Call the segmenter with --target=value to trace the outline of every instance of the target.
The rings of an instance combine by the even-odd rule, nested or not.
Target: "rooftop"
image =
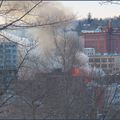
[[[99,57],[100,56],[120,56],[120,53],[97,53],[94,55]],[[94,57],[93,55],[92,57]]]

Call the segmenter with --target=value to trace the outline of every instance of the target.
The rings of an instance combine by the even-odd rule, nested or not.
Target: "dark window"
[[[6,49],[5,52],[10,53],[10,50],[8,49]]]
[[[103,58],[102,57],[101,62],[107,62],[107,58]]]
[[[100,66],[100,64],[98,64],[95,66],[99,68]]]
[[[95,62],[100,62],[100,58],[95,58]]]
[[[109,64],[109,67],[112,68],[113,66],[113,64]]]
[[[17,50],[12,50],[13,53],[17,52],[15,51]]]
[[[114,58],[109,58],[108,61],[110,62],[114,62]]]
[[[0,45],[0,48],[3,48],[3,45]]]
[[[89,58],[89,62],[93,62],[94,61],[93,58]]]
[[[107,64],[102,64],[101,67],[103,68],[107,68]]]

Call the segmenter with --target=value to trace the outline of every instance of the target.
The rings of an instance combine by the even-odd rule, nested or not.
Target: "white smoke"
[[[44,24],[53,23],[57,21],[61,21],[68,20],[73,18],[73,14],[66,9],[60,4],[56,2],[48,2],[42,6],[37,10],[37,14],[38,16],[36,20],[37,24]],[[57,31],[63,27],[67,24],[67,25],[69,24],[64,22],[60,22],[59,24],[47,26],[42,26],[34,28],[29,29],[28,31],[29,35],[32,35],[34,40],[35,38],[38,41],[39,45],[42,50],[42,52],[45,51],[50,51],[54,48],[53,39],[53,29],[57,29],[54,31]]]
[[[38,56],[42,56],[43,61],[48,61],[50,60],[50,56],[54,56],[54,61],[53,62],[55,66],[55,62],[57,58],[52,53],[54,50],[55,46],[54,45],[54,41],[53,30],[54,28],[56,32],[57,31],[61,30],[66,26],[67,26],[67,30],[66,28],[67,34],[66,33],[67,39],[73,39],[73,41],[78,42],[76,48],[80,48],[80,50],[82,50],[81,47],[82,49],[84,45],[83,44],[82,38],[79,37],[81,36],[78,36],[77,32],[70,31],[76,27],[76,24],[71,24],[71,22],[67,22],[69,23],[62,23],[55,25],[51,26],[47,26],[32,28],[27,31],[27,36],[33,37],[31,38],[34,40],[36,40],[39,47],[37,47],[33,53],[34,55]],[[38,17],[35,17],[35,21],[33,22],[37,22],[39,24],[52,23],[50,22],[62,21],[64,20],[73,18],[73,13],[70,12],[65,8],[61,5],[55,2],[47,2],[41,6],[36,8],[31,14],[34,14]],[[90,66],[89,68],[88,62],[89,58],[81,51],[79,51],[80,52],[77,52],[76,56],[75,56],[78,60],[81,67],[85,69],[85,70],[89,72],[90,70]],[[19,6],[19,9],[23,9],[21,8],[27,6],[26,3],[23,7],[21,4],[18,5],[18,2],[14,2],[14,8],[16,5]],[[31,4],[23,10],[27,10],[34,4]],[[56,66],[60,66],[61,65],[56,62]],[[27,17],[23,20],[28,20],[29,17]],[[46,54],[47,52],[47,56]]]

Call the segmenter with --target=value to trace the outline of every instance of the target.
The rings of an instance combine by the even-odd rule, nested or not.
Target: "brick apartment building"
[[[87,48],[95,48],[96,52],[103,53],[120,53],[120,28],[114,28],[113,29],[112,24],[110,20],[108,26],[104,27],[105,28],[100,27],[93,31],[89,31],[83,30],[81,34],[82,38],[83,36],[84,43],[84,47]]]

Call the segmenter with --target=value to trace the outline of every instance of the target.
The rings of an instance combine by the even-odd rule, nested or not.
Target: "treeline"
[[[114,27],[120,27],[120,16],[117,16],[116,18],[116,16],[112,18],[104,18],[106,19],[99,18],[101,19],[96,18],[92,18],[92,15],[89,13],[87,18],[85,19],[80,20],[76,20],[77,24],[76,28],[75,29],[78,33],[79,35],[82,29],[83,30],[94,30],[99,26],[103,26],[104,27],[108,25],[109,20],[111,20],[113,28]]]

